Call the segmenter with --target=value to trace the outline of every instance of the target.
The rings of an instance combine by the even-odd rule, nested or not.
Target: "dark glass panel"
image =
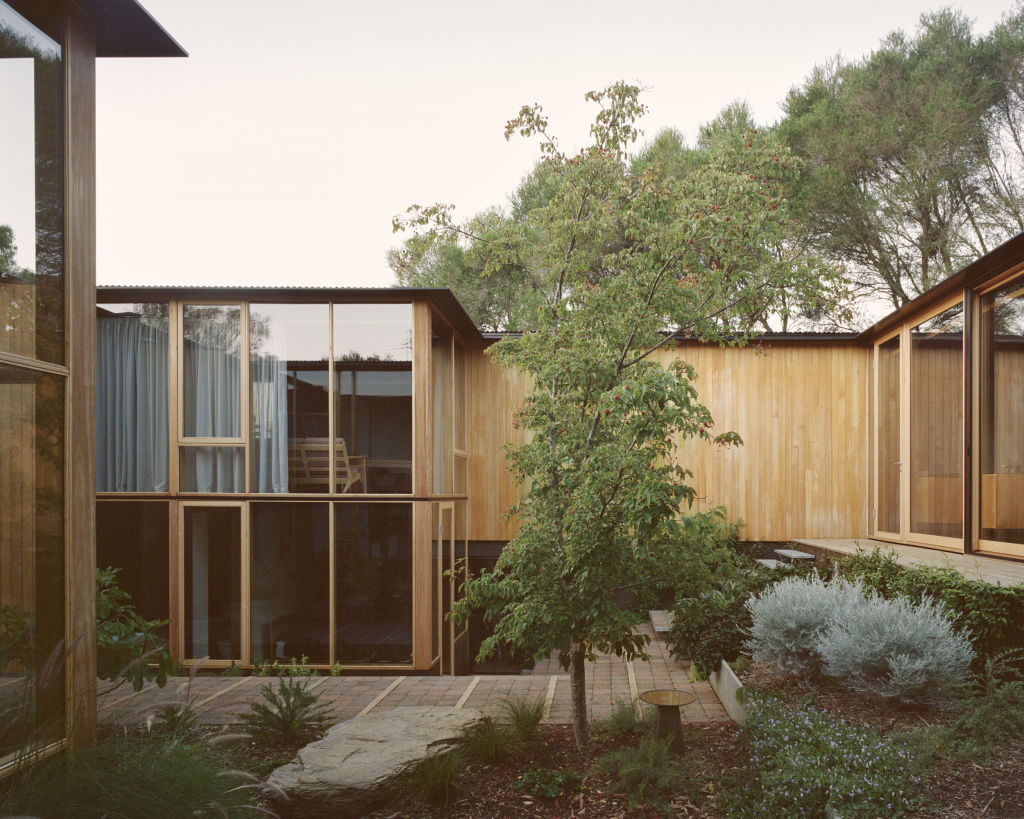
[[[982,298],[980,383],[981,387],[980,429],[981,515],[981,538],[1024,545],[1024,279],[1018,278]]]
[[[910,532],[952,537],[963,537],[963,305],[957,305],[911,329],[910,440]]]
[[[453,359],[451,335],[442,328],[435,328],[432,339],[431,383],[432,403],[433,475],[433,489],[435,493],[449,494],[453,491],[453,421],[452,417]]]
[[[0,364],[0,576],[0,606],[4,607],[7,621],[0,647],[0,672],[5,683],[0,688],[0,708],[5,729],[0,739],[0,755],[5,754],[28,739],[54,739],[63,735],[64,705],[65,572],[64,526],[64,418],[65,384],[63,378]]]
[[[98,501],[96,511],[97,517],[96,530],[97,568],[113,567],[120,570],[117,576],[118,585],[131,595],[133,604],[141,616],[148,620],[169,618],[169,503],[160,501]],[[161,632],[166,636],[166,628]]]
[[[3,101],[3,124],[0,128],[0,318],[0,350],[56,363],[64,363],[63,130],[63,71],[61,46],[7,6],[0,2],[0,97]]]
[[[411,493],[412,426],[412,320],[411,305],[357,305],[334,305],[334,342],[336,397],[336,446],[340,454],[336,463],[339,479],[336,492]],[[342,460],[346,453],[349,459],[347,464]]]
[[[97,492],[169,492],[169,307],[167,303],[141,304],[103,304],[97,306]]]
[[[342,664],[407,663],[412,662],[412,505],[405,503],[335,503],[336,614],[336,660]]]
[[[253,492],[329,492],[329,378],[330,330],[328,305],[282,304],[273,305],[253,304],[250,308],[250,365],[251,379]]]
[[[184,437],[221,438],[240,438],[240,307],[231,305],[185,305],[183,309],[183,359],[184,392],[182,398],[184,414]]]
[[[244,448],[239,446],[186,446],[180,448],[180,468],[179,475],[180,491],[187,492],[222,493],[239,493],[245,491],[244,457]]]
[[[241,659],[241,511],[239,507],[189,507],[184,508],[185,657],[189,659],[209,658],[222,660]]]
[[[329,663],[329,592],[330,574],[329,551],[329,503],[252,503],[251,507],[252,521],[251,603],[252,607],[252,654],[254,661],[284,661],[305,656],[313,663]]]
[[[878,346],[877,398],[878,414],[877,422],[878,448],[878,511],[877,526],[880,531],[900,533],[900,340],[898,335]]]

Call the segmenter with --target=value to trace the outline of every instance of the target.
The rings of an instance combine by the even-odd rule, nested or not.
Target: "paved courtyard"
[[[488,715],[498,715],[506,698],[543,699],[547,707],[547,723],[567,724],[571,721],[569,676],[551,659],[524,675],[424,676],[413,675],[313,677],[309,686],[320,694],[320,701],[333,707],[335,721],[409,705],[442,705],[479,709]],[[693,693],[697,700],[681,709],[684,723],[729,719],[708,682],[690,683],[687,668],[670,657],[663,635],[655,635],[649,624],[642,628],[652,639],[648,649],[650,660],[626,662],[614,656],[601,656],[588,667],[588,706],[591,718],[598,719],[609,716],[617,701],[636,702],[639,694],[652,688],[672,688]],[[162,689],[150,683],[137,693],[124,685],[105,696],[103,692],[109,683],[100,681],[100,721],[134,726],[147,723],[164,706],[190,700],[199,713],[202,725],[228,725],[239,722],[235,714],[248,710],[250,704],[260,700],[259,688],[273,679],[253,677],[196,676],[189,687],[188,679],[174,678]]]

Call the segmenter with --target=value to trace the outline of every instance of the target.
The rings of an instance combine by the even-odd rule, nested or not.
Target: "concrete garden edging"
[[[709,681],[712,687],[730,718],[738,724],[742,724],[745,721],[747,714],[737,692],[744,687],[727,662],[723,658],[719,670],[709,675]]]

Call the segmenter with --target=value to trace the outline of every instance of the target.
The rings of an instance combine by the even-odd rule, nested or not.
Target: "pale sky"
[[[98,279],[101,284],[388,286],[394,282],[384,254],[401,240],[391,232],[391,218],[412,203],[451,202],[463,218],[505,200],[538,156],[535,144],[503,137],[504,123],[525,103],[541,102],[565,148],[585,145],[594,107],[583,100],[584,93],[623,78],[650,87],[644,98],[651,111],[642,124],[648,139],[665,127],[678,127],[692,141],[698,127],[734,99],[746,99],[762,123],[775,122],[786,92],[836,53],[852,59],[865,55],[892,29],[913,30],[921,12],[939,7],[909,0],[863,0],[857,3],[787,0],[580,2],[572,0],[350,2],[345,0],[141,0],[148,10],[191,55],[185,59],[104,59],[97,65]],[[1010,6],[1010,0],[953,2],[976,19],[975,33],[987,32]]]

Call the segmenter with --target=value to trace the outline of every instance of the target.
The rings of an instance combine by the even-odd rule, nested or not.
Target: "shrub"
[[[530,768],[511,784],[512,788],[543,799],[553,800],[565,795],[578,792],[582,784],[582,775],[577,771],[570,768],[554,770],[543,768]]]
[[[679,599],[672,611],[672,623],[668,637],[670,652],[679,659],[689,659],[698,673],[704,677],[718,670],[722,659],[730,661],[736,658],[743,649],[746,636],[751,624],[750,614],[745,605],[752,592],[751,585],[740,580],[724,580],[719,587],[702,593],[698,596]]]
[[[238,715],[254,740],[278,746],[290,746],[307,743],[322,735],[330,720],[330,707],[318,703],[319,695],[308,690],[309,679],[281,677],[276,692],[271,684],[262,685],[260,692],[266,701],[252,704],[249,712]]]
[[[637,715],[637,711],[632,703],[621,700],[617,700],[609,717],[594,721],[594,732],[618,737],[638,734],[644,731],[647,726],[646,721]]]
[[[816,648],[823,660],[826,674],[841,679],[846,686],[890,700],[905,702],[921,701],[941,686],[964,681],[974,655],[968,637],[955,629],[943,605],[926,599],[915,603],[905,596],[886,600],[873,593],[862,605],[848,607],[841,617],[835,618],[817,640]]]
[[[538,728],[545,715],[545,702],[541,699],[530,700],[523,698],[506,699],[502,707],[502,714],[513,735],[518,742],[525,744],[531,743],[535,740]]]
[[[753,660],[769,663],[801,677],[809,677],[821,672],[821,660],[818,650],[819,639],[835,619],[846,619],[852,610],[866,603],[860,587],[837,577],[827,583],[816,575],[804,578],[790,576],[748,600],[745,605],[751,615],[750,638],[745,644]]]
[[[952,723],[939,729],[943,749],[959,757],[973,759],[991,755],[1024,734],[1024,684],[1017,666],[1024,652],[1015,649],[986,659],[983,670],[974,676],[973,685],[967,688],[962,712]]]
[[[670,738],[659,739],[648,733],[637,744],[607,753],[598,759],[596,769],[612,773],[615,777],[617,790],[621,790],[626,794],[629,808],[634,809],[645,804],[663,813],[670,813],[667,797],[681,791],[693,791],[693,782],[685,762],[670,751]]]
[[[740,817],[793,816],[842,816],[895,817],[915,808],[922,800],[921,766],[913,751],[898,739],[882,737],[873,730],[851,725],[802,704],[791,710],[779,700],[751,693],[746,700],[747,718],[740,731],[750,757],[744,781],[726,791],[728,815]]]
[[[489,717],[485,717],[480,722],[466,728],[462,733],[462,742],[467,754],[473,758],[485,762],[491,763],[505,760],[511,755],[516,745],[515,737],[505,728]]]
[[[430,753],[406,771],[403,777],[403,790],[433,804],[443,804],[448,802],[455,791],[457,781],[462,765],[462,758],[456,751]]]

